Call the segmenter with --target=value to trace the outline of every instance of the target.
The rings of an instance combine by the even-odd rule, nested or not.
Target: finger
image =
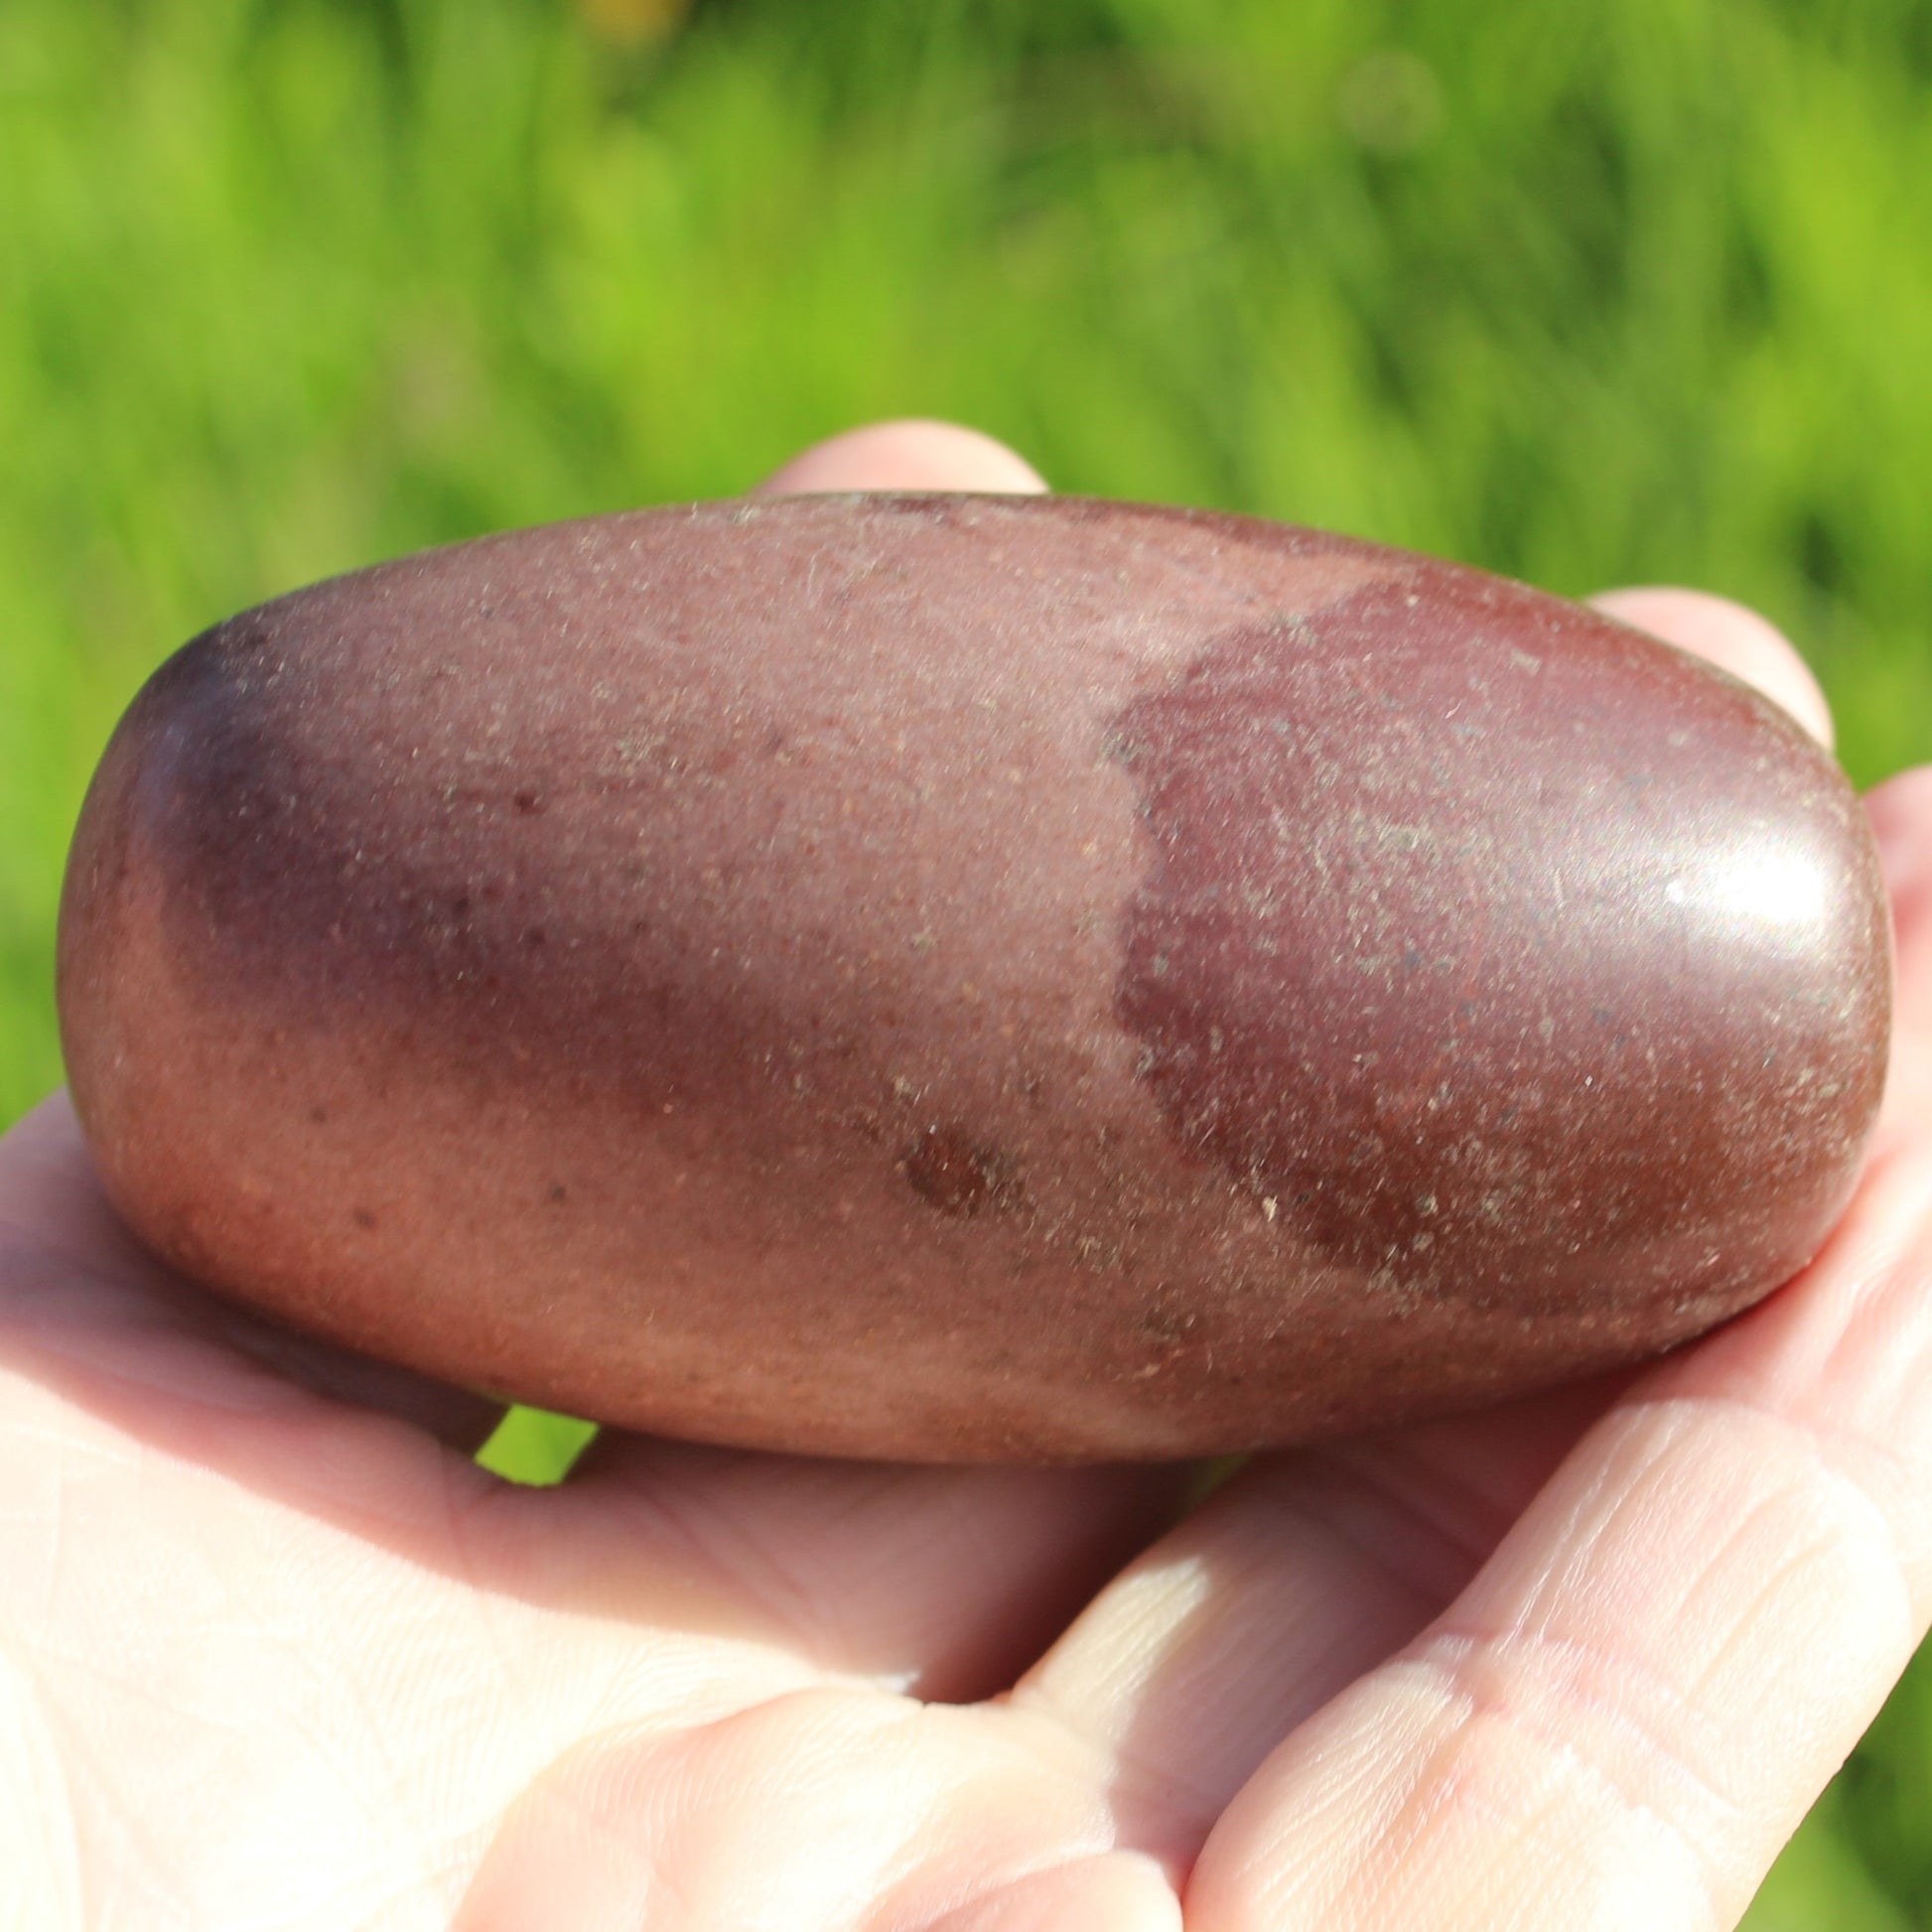
[[[1188,1497],[1191,1472],[1176,1465],[1064,1469],[908,1467],[738,1452],[606,1433],[570,1482],[576,1498],[643,1528],[670,1520],[701,1549],[712,1570],[776,1611],[799,1653],[817,1667],[938,1702],[971,1702],[1007,1688],[1120,1567],[1173,1523]]]
[[[1892,1052],[1876,1142],[1882,1149],[1932,1117],[1932,766],[1901,773],[1872,790],[1866,801],[1891,905],[1895,962]]]
[[[1592,606],[1619,621],[1714,663],[1769,696],[1829,749],[1833,743],[1833,729],[1827,700],[1807,664],[1783,634],[1757,614],[1729,600],[1694,590],[1648,587],[1613,590],[1591,599]]]
[[[1055,1721],[1103,1758],[1134,1842],[1183,1873],[1216,1818],[1283,1737],[1353,1679],[1411,1639],[1464,1585],[1617,1385],[1607,1380],[1520,1402],[1489,1414],[1362,1436],[1257,1460],[1110,1586],[1017,1688],[1014,1701]]]
[[[69,1399],[141,1409],[183,1397],[256,1407],[282,1400],[291,1384],[328,1401],[396,1418],[469,1454],[484,1441],[504,1412],[500,1403],[285,1328],[189,1281],[144,1250],[108,1204],[66,1095],[49,1099],[0,1140],[0,1362],[58,1383]]]
[[[1037,494],[1047,487],[1035,471],[1008,447],[975,430],[936,421],[902,420],[868,426],[839,435],[806,449],[759,486],[759,494],[779,494],[855,490],[932,490]]]
[[[1895,1020],[1902,1029],[1932,1036],[1932,765],[1897,774],[1868,793],[1866,805],[1884,874],[1895,938],[1897,978]]]
[[[1785,1293],[1642,1378],[1587,1437],[1484,1570],[1439,1622],[1291,1737],[1234,1802],[1194,1872],[1187,1923],[1211,1932],[1290,1926],[1641,1925],[1661,1931],[1733,1925],[1780,1847],[1876,1711],[1932,1615],[1932,1150],[1921,1144],[1880,1162],[1826,1253]]]
[[[919,1932],[1179,1932],[1179,1905],[1165,1872],[1116,1844],[1110,1808],[1082,1758],[1057,1754],[1002,1712],[921,1709],[896,1699],[822,1686],[796,1689],[704,1721],[603,1727],[550,1761],[495,1829],[454,1918],[453,1932],[543,1926],[590,1932],[631,1928],[917,1928]]]

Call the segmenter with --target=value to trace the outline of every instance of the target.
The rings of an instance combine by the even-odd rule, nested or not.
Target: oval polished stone
[[[1846,1204],[1880,1094],[1888,1032],[1889,933],[1871,837],[1844,775],[1783,713],[1738,682],[1598,615],[1464,568],[1258,520],[1073,499],[859,496],[708,504],[526,531],[404,560],[285,597],[198,638],[154,676],[107,751],[76,837],[64,911],[60,992],[74,1096],[112,1195],[142,1236],[192,1275],[306,1327],[483,1390],[658,1432],[804,1450],[938,1458],[1170,1456],[1248,1447],[1482,1402],[1660,1350],[1719,1321],[1798,1271]]]

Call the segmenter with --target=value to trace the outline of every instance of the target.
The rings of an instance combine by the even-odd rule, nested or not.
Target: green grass
[[[737,489],[809,438],[884,413],[952,414],[1011,438],[1061,487],[1257,509],[1461,556],[1571,593],[1628,581],[1690,581],[1755,601],[1807,650],[1839,709],[1847,763],[1864,781],[1932,754],[1932,535],[1926,509],[1932,423],[1932,5],[1926,0],[1096,0],[703,4],[670,35],[620,46],[547,0],[6,0],[0,34],[0,1121],[58,1080],[48,966],[64,845],[88,772],[115,715],[165,649],[218,616],[320,574],[505,524]],[[1932,1694],[1920,1670],[1766,1889],[1756,1926],[1931,1924]]]
[[[580,1420],[518,1405],[510,1409],[478,1453],[478,1461],[494,1473],[516,1482],[546,1486],[561,1480],[597,1434],[595,1426]]]

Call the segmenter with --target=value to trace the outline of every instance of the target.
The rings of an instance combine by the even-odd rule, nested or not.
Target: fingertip
[[[1864,802],[1885,874],[1896,928],[1902,933],[1924,930],[1932,907],[1932,766],[1919,766],[1893,775],[1867,793]]]
[[[1788,713],[1829,750],[1835,741],[1828,703],[1810,668],[1782,632],[1755,612],[1726,598],[1693,590],[1662,587],[1639,587],[1609,591],[1589,600],[1593,609],[1712,663],[1759,690]]]
[[[1865,796],[1867,811],[1881,837],[1889,833],[1920,835],[1925,827],[1932,824],[1932,765],[1918,765],[1896,773],[1874,786]]]
[[[810,446],[756,487],[756,494],[783,494],[851,490],[958,490],[994,493],[1042,493],[1047,486],[1033,467],[1006,445],[978,431],[941,421],[910,419],[867,425]]]

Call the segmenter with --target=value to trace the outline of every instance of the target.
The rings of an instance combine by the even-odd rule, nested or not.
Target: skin
[[[716,1932],[717,1928],[1084,1932],[1727,1926],[1910,1657],[1932,1605],[1932,769],[1894,778],[1868,800],[1895,907],[1900,991],[1891,1087],[1859,1195],[1826,1252],[1788,1289],[1707,1340],[1640,1374],[1469,1419],[1257,1459],[1176,1524],[1194,1476],[1185,1470],[914,1470],[814,1462],[609,1436],[560,1491],[516,1491],[464,1456],[494,1417],[473,1399],[292,1340],[217,1305],[145,1259],[105,1209],[65,1102],[53,1099],[0,1143],[0,1854],[18,1926],[42,1928],[456,1927],[462,1932]],[[1033,488],[1038,480],[997,444],[937,425],[888,425],[809,451],[766,486]],[[1824,705],[1787,644],[1746,612],[1689,592],[1618,592],[1609,608],[1753,679],[1823,736]]]

